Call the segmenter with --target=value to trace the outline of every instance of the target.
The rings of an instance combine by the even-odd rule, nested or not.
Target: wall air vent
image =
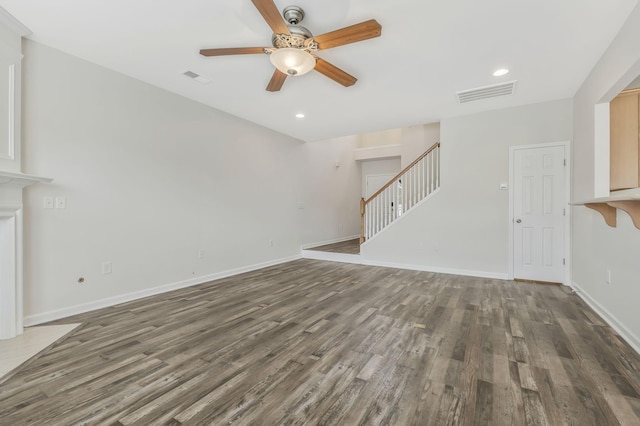
[[[517,81],[511,81],[509,82],[503,83],[472,89],[457,92],[458,100],[461,104],[478,100],[491,98],[508,95],[513,95]]]
[[[187,70],[187,71],[182,72],[183,75],[192,79],[202,84],[206,84],[210,82],[211,81],[207,79],[196,73],[192,71]]]

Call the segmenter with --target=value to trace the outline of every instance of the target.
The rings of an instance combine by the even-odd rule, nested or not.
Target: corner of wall
[[[574,281],[573,280],[571,286],[576,294],[590,307],[627,342],[636,352],[640,354],[640,337],[637,336],[630,330],[613,314],[605,308],[585,290]]]

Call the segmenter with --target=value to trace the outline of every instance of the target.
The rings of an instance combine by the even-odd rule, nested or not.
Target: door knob
[[[517,219],[516,222],[517,223],[521,223],[521,219]]]

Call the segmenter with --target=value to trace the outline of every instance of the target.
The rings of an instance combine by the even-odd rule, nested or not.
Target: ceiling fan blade
[[[339,46],[357,42],[381,36],[381,26],[375,19],[364,22],[347,27],[327,33],[313,37],[318,44],[320,49],[327,49]]]
[[[204,56],[219,56],[230,55],[253,54],[264,53],[264,48],[260,47],[248,47],[244,48],[226,48],[204,49],[200,49],[200,54]]]
[[[346,87],[352,86],[357,82],[357,78],[354,77],[339,68],[324,60],[320,58],[316,58],[316,64],[314,69],[329,78]]]
[[[271,92],[275,92],[280,91],[287,77],[287,74],[283,73],[276,68],[272,77],[266,89],[267,91]]]
[[[283,34],[290,35],[290,32],[286,23],[280,14],[278,9],[273,0],[252,0],[252,2],[261,14],[269,26],[272,30],[274,34]]]

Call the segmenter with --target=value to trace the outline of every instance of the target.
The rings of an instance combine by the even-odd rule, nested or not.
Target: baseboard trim
[[[484,278],[503,280],[508,280],[508,273],[499,273],[484,271],[468,270],[464,269],[448,268],[424,265],[418,265],[390,262],[385,262],[363,259],[363,263],[364,265],[385,267],[430,272],[454,275],[466,276]]]
[[[640,338],[626,328],[617,318],[601,305],[576,283],[572,281],[571,286],[578,296],[598,314],[603,318],[605,322],[615,330],[639,355],[640,353]]]
[[[132,301],[146,297],[205,283],[236,275],[247,272],[300,259],[302,255],[296,255],[288,257],[219,272],[178,282],[106,298],[94,301],[45,312],[28,316],[24,318],[24,326],[32,326],[87,312]]]
[[[358,235],[354,235],[350,236],[337,238],[335,239],[312,243],[305,244],[301,246],[301,250],[304,250],[309,248],[318,247],[324,245],[332,244],[361,238],[360,237],[359,233]]]
[[[508,273],[495,273],[491,272],[448,268],[444,268],[431,266],[406,264],[402,263],[386,262],[366,259],[359,255],[337,253],[307,250],[302,250],[302,257],[308,259],[332,261],[382,267],[430,272],[475,277],[504,280],[508,280]]]
[[[329,252],[318,251],[310,250],[302,250],[302,257],[306,259],[332,261],[346,263],[363,264],[360,255]]]

